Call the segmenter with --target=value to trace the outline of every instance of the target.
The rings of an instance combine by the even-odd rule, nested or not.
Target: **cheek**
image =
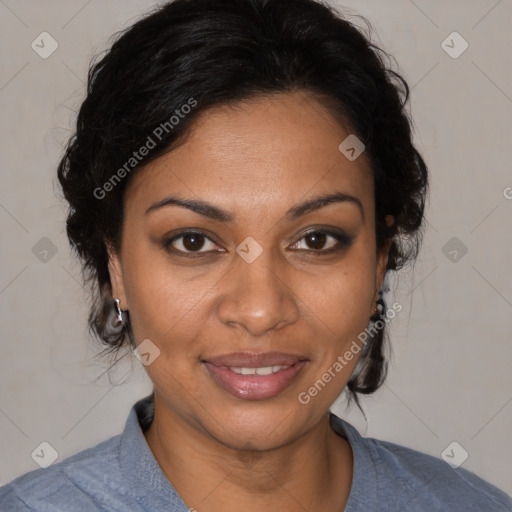
[[[160,352],[157,358],[145,368],[155,388],[161,390],[163,395],[170,394],[179,399],[174,399],[175,405],[181,403],[181,407],[187,408],[183,395],[198,394],[200,384],[192,371],[199,366],[199,341],[204,334],[204,315],[202,311],[205,303],[201,300],[208,288],[198,282],[186,282],[174,275],[169,275],[169,268],[163,269],[155,265],[141,266],[131,273],[127,292],[130,304],[130,318],[137,345],[149,338],[158,348]],[[187,393],[182,393],[185,388]]]
[[[201,329],[198,319],[204,306],[202,300],[209,287],[204,279],[185,279],[183,271],[178,267],[172,267],[165,259],[156,258],[134,253],[127,259],[125,267],[125,286],[130,308],[130,318],[137,343],[147,338],[154,340],[159,347],[167,352],[180,350],[180,339],[185,346],[189,340],[196,335],[195,330]]]
[[[310,330],[315,336],[322,348],[315,353],[319,365],[317,370],[320,374],[333,364],[338,356],[342,355],[352,346],[354,341],[359,345],[361,344],[358,337],[367,329],[371,312],[369,306],[372,300],[373,290],[368,290],[368,286],[363,286],[360,276],[353,276],[347,271],[334,278],[326,281],[330,286],[314,293],[310,290],[306,304],[308,322],[312,322]],[[355,356],[353,362],[349,366],[348,371],[357,363]]]
[[[375,270],[375,260],[368,255],[368,250],[360,251],[354,250],[350,255],[327,273],[317,280],[307,280],[304,284],[300,295],[306,298],[305,302],[313,311],[337,337],[345,338],[349,334],[353,334],[354,329],[364,329],[368,323],[374,296]]]
[[[372,313],[371,308],[374,292],[374,273],[371,266],[371,258],[364,259],[364,255],[354,255],[355,257],[346,260],[343,270],[324,280],[323,290],[317,290],[315,296],[310,293],[309,300],[314,313],[311,318],[315,324],[311,331],[319,333],[316,337],[321,345],[321,350],[316,352],[318,364],[314,368],[311,385],[325,378],[333,384],[328,386],[320,399],[327,406],[334,401],[348,381],[360,356],[363,345],[361,335],[365,333],[369,325],[369,320]]]

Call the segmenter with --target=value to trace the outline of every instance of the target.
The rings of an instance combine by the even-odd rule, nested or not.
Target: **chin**
[[[289,443],[302,434],[306,429],[307,417],[300,417],[305,414],[295,405],[295,411],[285,407],[276,402],[263,408],[261,402],[246,403],[242,405],[229,407],[223,406],[206,417],[202,427],[206,429],[211,436],[221,443],[233,449],[251,449],[263,451],[270,450]],[[216,421],[212,417],[221,419]]]

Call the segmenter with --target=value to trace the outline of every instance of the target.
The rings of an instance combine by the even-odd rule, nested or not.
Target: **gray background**
[[[512,3],[508,0],[443,1],[439,0],[347,0],[345,12],[366,15],[375,29],[373,39],[393,54],[412,89],[411,111],[414,121],[416,143],[430,166],[432,190],[427,216],[429,224],[421,254],[414,270],[404,270],[389,301],[398,300],[405,306],[389,330],[393,349],[389,379],[375,395],[362,401],[369,422],[354,408],[346,411],[343,394],[334,410],[352,422],[364,435],[399,443],[439,457],[448,445],[456,440],[470,455],[463,465],[512,495],[512,422],[512,275],[510,268],[512,245],[512,188],[510,131],[512,126],[512,72],[511,39]],[[108,45],[108,38],[156,4],[148,0],[68,1],[0,0],[0,38],[3,50],[0,65],[0,138],[2,163],[0,201],[1,250],[0,291],[1,339],[0,378],[0,485],[37,466],[30,455],[43,440],[51,444],[61,459],[121,432],[130,406],[152,389],[141,363],[130,354],[108,372],[111,362],[94,359],[99,347],[88,339],[86,330],[87,296],[81,285],[78,263],[71,257],[64,230],[65,206],[58,194],[54,170],[72,126],[73,116],[84,96],[84,81],[91,56]],[[30,45],[45,30],[59,43],[56,52],[43,60]],[[454,60],[440,44],[455,30],[470,44],[464,53]],[[457,51],[461,43],[447,41]]]

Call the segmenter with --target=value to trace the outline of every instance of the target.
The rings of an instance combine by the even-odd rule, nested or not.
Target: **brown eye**
[[[320,254],[324,254],[337,251],[347,247],[352,243],[352,238],[345,234],[332,231],[322,230],[313,230],[305,234],[299,241],[295,243],[293,247],[300,250],[309,250],[313,252],[317,252]],[[305,240],[305,246],[300,247],[301,241]],[[330,238],[332,241],[328,242]]]
[[[328,238],[326,234],[322,232],[312,232],[304,237],[309,248],[316,249],[323,249],[327,239]]]
[[[192,253],[200,253],[200,254],[214,251],[216,244],[208,237],[203,233],[192,231],[185,231],[163,242],[163,247],[174,253],[183,253],[184,255]],[[202,250],[205,246],[207,250]],[[211,247],[207,247],[209,243]]]
[[[195,251],[200,249],[204,246],[205,240],[204,236],[200,235],[196,233],[191,233],[183,236],[182,239],[182,244],[185,248],[187,250],[191,251]]]

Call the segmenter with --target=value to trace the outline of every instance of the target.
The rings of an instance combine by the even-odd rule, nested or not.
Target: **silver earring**
[[[386,306],[384,300],[382,299],[383,291],[379,291],[379,299],[377,300],[374,314],[370,317],[371,322],[376,322],[383,319],[385,315],[386,311]]]
[[[114,309],[116,314],[115,323],[115,327],[119,327],[123,325],[123,320],[122,311],[120,308],[120,303],[119,299],[115,298],[114,299]]]

